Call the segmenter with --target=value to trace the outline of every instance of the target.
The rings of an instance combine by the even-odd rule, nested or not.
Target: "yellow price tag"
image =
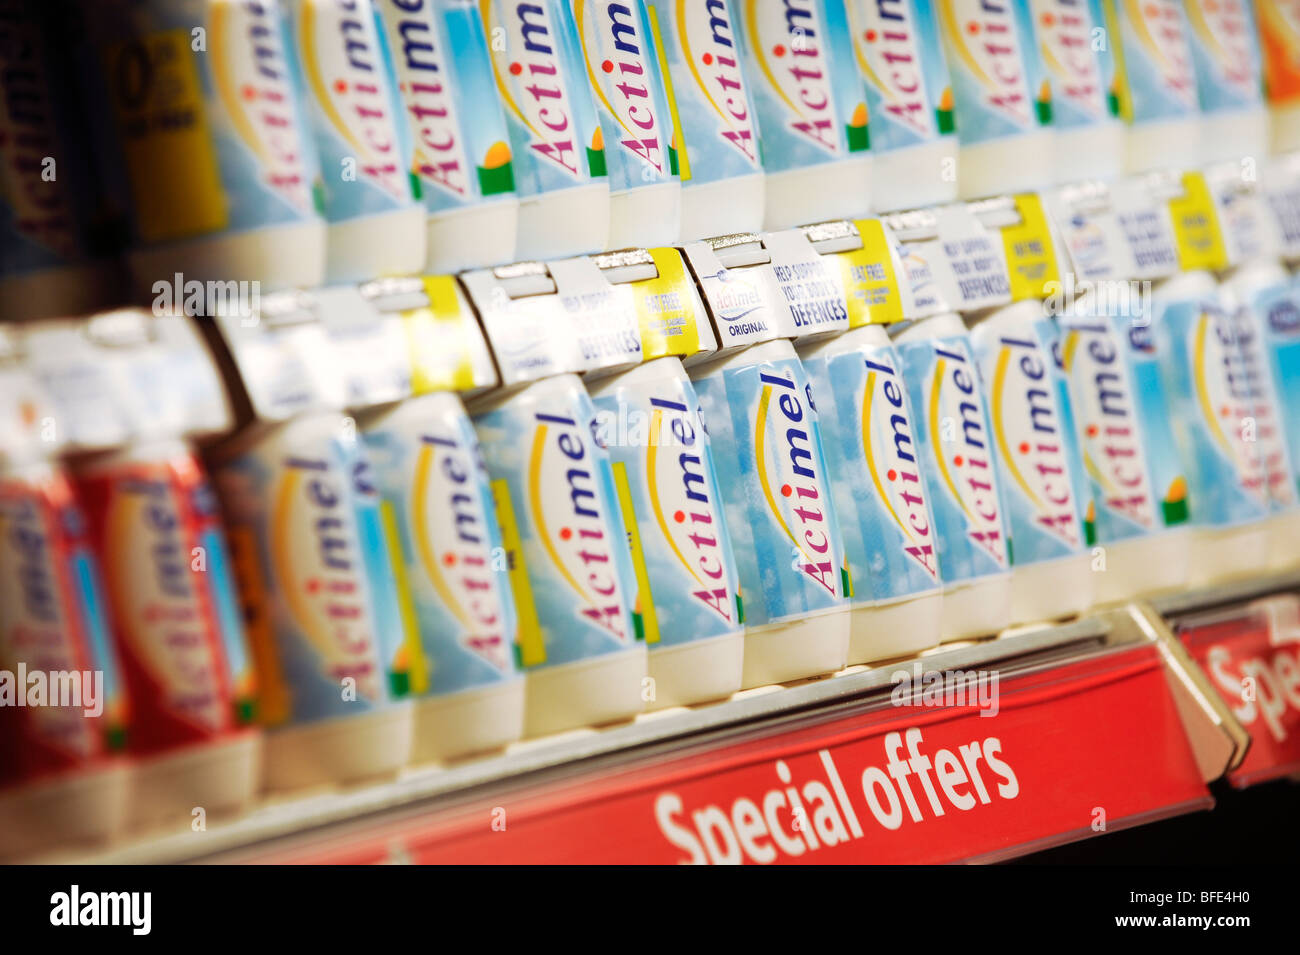
[[[634,283],[632,289],[645,361],[668,356],[691,356],[700,350],[698,323],[701,317],[696,310],[696,301],[683,258],[675,248],[648,249],[658,272],[657,278]]]
[[[903,300],[887,237],[882,223],[873,219],[855,220],[862,242],[862,248],[848,252],[834,253],[839,260],[846,297],[850,329],[872,324],[885,324],[900,321],[905,318]]]
[[[1021,218],[1020,224],[1006,227],[1001,230],[1007,262],[1012,301],[1046,298],[1050,292],[1046,284],[1060,282],[1060,271],[1048,223],[1041,201],[1037,195],[1027,193],[1014,196],[1015,207]]]
[[[1204,269],[1212,270],[1225,268],[1229,263],[1211,192],[1203,174],[1198,172],[1189,172],[1182,176],[1183,195],[1170,200],[1169,204],[1181,268],[1185,271]]]
[[[463,306],[457,290],[455,278],[447,275],[427,276],[423,281],[429,301],[428,306],[402,312],[401,317],[407,336],[412,375],[412,392],[417,395],[442,390],[466,391],[475,385],[471,354],[468,346],[465,323],[475,321],[469,309]]]

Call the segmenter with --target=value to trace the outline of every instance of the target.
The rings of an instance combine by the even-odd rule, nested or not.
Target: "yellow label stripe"
[[[649,645],[659,642],[659,631],[656,612],[638,524],[624,462],[616,460],[612,466],[620,508],[626,531],[638,588],[636,610],[641,616],[645,642]]]
[[[683,183],[687,182],[691,177],[686,145],[665,50],[659,25],[656,8],[651,4],[646,7],[649,16],[652,39],[661,69],[665,92],[673,127],[673,145],[677,154],[679,179]]]
[[[400,534],[395,509],[391,501],[384,500],[381,504],[382,527],[394,578],[403,633],[403,647],[406,659],[405,671],[408,675],[410,689],[413,694],[420,695],[428,690],[431,674],[431,665],[423,653],[406,564],[400,540]],[[393,668],[400,672],[403,668],[399,666]]]
[[[547,658],[546,649],[528,576],[508,481],[496,478],[491,484],[495,510],[502,535],[502,542],[508,558],[508,572],[514,604],[518,619],[517,643],[520,649],[520,661],[523,667],[534,666],[545,662]]]

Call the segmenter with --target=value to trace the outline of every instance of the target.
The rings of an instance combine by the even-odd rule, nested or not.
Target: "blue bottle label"
[[[867,605],[907,598],[938,589],[940,583],[936,534],[910,400],[899,372],[900,362],[892,347],[867,347],[828,358],[813,356],[804,361],[814,392],[836,412],[824,419],[823,434],[836,512],[843,533],[845,550],[854,586],[853,604]]]
[[[1300,290],[1293,285],[1278,285],[1255,295],[1251,312],[1266,355],[1266,360],[1277,395],[1278,407],[1284,412],[1281,423],[1285,446],[1294,470],[1292,481],[1294,493],[1300,494]]]
[[[403,116],[393,63],[379,27],[377,13],[368,0],[348,4],[314,0],[291,0],[296,56],[305,93],[312,136],[319,154],[325,217],[333,223],[409,207],[415,202],[411,172],[413,148]]]
[[[592,89],[588,83],[576,26],[569,4],[555,0],[521,4],[491,0],[481,5],[485,33],[489,37],[495,81],[506,109],[516,189],[521,198],[601,182],[606,175],[606,154]]]
[[[971,334],[987,396],[1014,565],[1024,565],[1080,554],[1086,549],[1085,513],[1075,483],[1069,451],[1075,440],[1068,400],[1058,386],[1051,340],[1044,337],[1036,325],[1027,324],[1015,330],[997,330],[978,324]]]
[[[695,390],[685,378],[617,386],[595,399],[597,427],[610,451],[619,493],[626,496],[637,580],[637,603],[649,650],[741,632],[742,617],[738,578],[709,439],[700,416]]]
[[[1254,411],[1253,429],[1270,508],[1276,512],[1290,511],[1298,504],[1296,481],[1295,462],[1285,430],[1288,416],[1282,400],[1282,391],[1272,366],[1263,309],[1257,309],[1254,302],[1243,304],[1231,314],[1244,362],[1246,379],[1250,387]],[[1265,305],[1280,292],[1288,292],[1285,285],[1263,289],[1256,297],[1257,302],[1262,298]]]
[[[1255,408],[1245,360],[1232,317],[1212,301],[1190,299],[1162,304],[1157,310],[1153,330],[1160,353],[1160,370],[1171,400],[1169,412],[1186,472],[1194,523],[1218,528],[1263,518],[1268,512],[1267,490],[1255,438]]]
[[[1033,132],[1050,118],[1050,102],[1042,61],[1030,37],[1026,5],[1008,0],[937,0],[941,35],[952,79],[957,130],[962,145],[970,145]]]
[[[1120,47],[1120,90],[1121,114],[1127,122],[1136,124],[1195,116],[1199,109],[1197,87],[1188,35],[1188,27],[1183,5],[1179,0],[1105,0],[1108,30],[1117,34]]]
[[[517,613],[521,664],[527,669],[573,662],[634,647],[641,629],[633,605],[636,583],[609,456],[596,437],[595,407],[577,379],[552,379],[543,390],[529,389],[500,407],[473,417],[491,481],[509,566],[520,569],[510,577]]]
[[[1200,107],[1206,114],[1263,107],[1262,59],[1255,15],[1248,0],[1187,0],[1186,5],[1191,53],[1195,69]]]
[[[787,0],[781,3],[747,3],[739,12],[745,35],[744,49],[763,135],[763,162],[767,171],[776,172],[841,161],[869,146],[864,84],[856,70],[842,0]]]
[[[1084,127],[1115,121],[1118,114],[1118,98],[1113,89],[1115,78],[1114,52],[1109,42],[1098,42],[1106,35],[1100,0],[1029,0],[1029,10],[1035,42],[1046,70],[1051,92],[1052,126],[1065,129]]]
[[[412,170],[418,179],[425,207],[433,214],[468,207],[514,193],[513,170],[504,113],[492,70],[491,57],[479,12],[473,0],[376,0],[386,39],[395,63],[405,118],[414,147]]]
[[[811,388],[800,361],[792,356],[716,371],[694,379],[703,418],[707,422],[736,558],[748,627],[782,623],[843,607],[852,588],[829,486],[827,467]]]
[[[968,335],[896,343],[912,405],[920,410],[916,431],[935,520],[941,575],[946,585],[968,582],[1007,571],[1010,562],[1004,513],[995,462],[991,422]]]
[[[357,441],[321,422],[322,429],[304,429],[306,437],[297,438],[291,424],[288,441],[267,440],[218,468],[216,472],[250,634],[261,661],[274,660],[273,667],[258,666],[259,710],[264,721],[273,725],[303,723],[383,708],[395,699],[392,662],[400,659],[402,634],[392,575],[378,515],[379,500],[370,466]]]
[[[673,142],[674,126],[668,103],[663,71],[644,0],[574,0],[574,11],[578,24],[586,72],[597,98],[604,143],[610,189],[619,192],[675,181],[678,173],[678,144]]]
[[[678,153],[682,183],[707,183],[763,171],[758,126],[743,49],[744,39],[735,11],[737,0],[650,0],[649,7],[662,37],[668,71],[685,144],[686,161],[682,163],[681,148]]]
[[[515,623],[504,552],[488,480],[475,433],[457,398],[440,394],[441,408],[422,403],[427,410],[418,427],[391,419],[365,431],[364,439],[383,499],[385,522],[397,570],[398,594],[408,646],[411,688],[415,694],[441,695],[489,685],[517,677],[514,647]]]
[[[872,149],[880,153],[936,141],[955,134],[951,80],[942,48],[933,0],[848,0],[850,25],[859,67],[866,81]]]
[[[1188,520],[1187,486],[1175,445],[1149,326],[1121,316],[1067,316],[1061,318],[1063,367],[1070,381],[1072,403],[1085,469],[1089,475],[1098,541],[1105,543],[1159,532]]]

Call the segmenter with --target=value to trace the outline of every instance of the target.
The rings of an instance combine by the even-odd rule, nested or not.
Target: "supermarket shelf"
[[[913,660],[874,667],[853,667],[832,676],[789,685],[757,688],[718,703],[646,714],[629,723],[522,742],[503,753],[453,766],[406,771],[399,779],[345,791],[334,791],[271,801],[247,815],[228,822],[210,820],[206,832],[185,831],[149,838],[89,855],[54,855],[48,860],[124,864],[199,861],[273,840],[468,794],[505,781],[518,786],[556,769],[588,767],[596,760],[675,748],[686,743],[716,742],[728,735],[794,722],[814,711],[819,717],[863,704],[891,687],[891,674],[900,666],[912,667]],[[949,645],[921,656],[922,672],[979,668],[1018,659],[1022,666],[1044,666],[1087,648],[1100,647],[1112,633],[1109,620],[1091,617],[1060,625],[1023,628],[983,642]]]
[[[1227,613],[1234,613],[1239,606],[1252,600],[1272,594],[1290,591],[1300,591],[1300,570],[1291,570],[1261,577],[1231,582],[1199,589],[1157,596],[1148,601],[1151,607],[1167,619],[1172,619],[1227,607]]]
[[[821,732],[820,727],[863,724],[886,717],[895,672],[920,664],[922,674],[947,671],[996,670],[1005,679],[1042,683],[1077,678],[1082,668],[1133,663],[1145,651],[1156,662],[1152,630],[1136,608],[1107,608],[1070,623],[1021,628],[986,641],[946,645],[916,658],[870,667],[853,667],[829,677],[747,691],[719,703],[645,714],[628,723],[518,743],[502,753],[450,766],[409,770],[396,779],[348,789],[273,798],[233,821],[209,819],[207,831],[159,833],[96,852],[50,856],[48,861],[111,863],[161,863],[203,861],[310,861],[337,845],[353,847],[363,842],[371,855],[404,859],[407,845],[494,800],[525,806],[542,794],[585,792],[606,777],[639,773],[745,751],[749,747]],[[1149,603],[1167,618],[1237,607],[1268,594],[1300,590],[1300,572],[1157,598]],[[1228,767],[1222,766],[1210,776],[1193,765],[1167,794],[1124,821],[1124,826],[1209,804],[1202,783]],[[971,857],[1000,858],[1090,834],[1047,832],[1014,845],[973,853]],[[1147,696],[1163,687],[1164,678],[1146,685]],[[1191,697],[1213,697],[1207,683]]]

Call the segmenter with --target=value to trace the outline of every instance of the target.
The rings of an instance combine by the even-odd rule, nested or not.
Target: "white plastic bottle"
[[[635,582],[609,456],[596,440],[594,407],[578,376],[562,373],[473,400],[469,407],[491,479],[507,556],[518,623],[519,660],[526,673],[525,734],[533,737],[627,718],[643,709],[642,682],[646,672],[646,653],[632,600]]]
[[[1041,59],[1030,33],[1026,0],[937,0],[941,35],[952,80],[955,121],[960,144],[957,175],[959,196],[969,198],[1041,188],[1052,180],[1052,143],[1049,125],[1051,105],[1050,90]]]
[[[1275,260],[1258,260],[1238,266],[1224,281],[1223,288],[1238,319],[1238,334],[1260,389],[1256,415],[1256,435],[1261,447],[1272,510],[1270,563],[1276,568],[1288,568],[1300,563],[1300,374],[1300,297],[1285,269]]]
[[[871,163],[865,86],[853,63],[854,53],[847,26],[844,0],[790,0],[784,3],[746,3],[735,11],[744,29],[747,66],[762,131],[762,151],[766,178],[764,228],[771,230],[836,218],[866,215],[871,202]]]
[[[941,637],[945,642],[1001,632],[1011,621],[1011,577],[1006,524],[991,423],[970,338],[959,315],[948,313],[898,327],[892,336],[913,407],[918,409],[916,439],[920,448],[936,526],[940,569],[944,584]]]
[[[1153,292],[1151,332],[1159,355],[1160,374],[1167,393],[1177,447],[1187,479],[1193,533],[1189,545],[1189,584],[1195,586],[1262,572],[1269,560],[1268,493],[1258,440],[1255,400],[1234,321],[1223,307],[1216,281],[1207,272],[1185,272],[1163,283]]]
[[[459,397],[446,391],[411,398],[378,410],[363,421],[363,438],[385,505],[387,531],[404,627],[414,713],[413,763],[440,760],[495,749],[519,739],[523,732],[524,682],[516,664],[514,608],[492,493],[475,434]]]
[[[1056,335],[1040,301],[1031,298],[996,310],[985,316],[972,316],[971,335],[990,416],[1009,539],[1012,578],[1011,623],[1015,625],[1076,615],[1086,610],[1093,602],[1092,531],[1086,512],[1092,502],[1082,481],[1082,467],[1068,394],[1060,387],[1055,365]]]
[[[472,0],[375,0],[396,70],[400,96],[414,150],[413,169],[426,213],[427,243],[424,271],[442,273],[503,263],[513,257],[517,236],[518,205],[506,122],[479,11]]]
[[[1261,56],[1255,16],[1249,0],[1185,0],[1190,29],[1189,38],[1196,73],[1198,94],[1202,112],[1200,162],[1227,161],[1266,155],[1269,148],[1269,115],[1263,94]]]
[[[1149,0],[1139,3],[1104,0],[1108,33],[1116,47],[1120,114],[1127,127],[1125,154],[1126,171],[1136,173],[1163,168],[1191,168],[1199,165],[1202,141],[1200,109],[1185,6],[1180,0]]]
[[[577,0],[574,5],[587,75],[595,92],[604,143],[610,194],[610,231],[606,246],[611,249],[672,245],[679,240],[681,191],[678,171],[681,147],[675,140],[675,125],[664,69],[657,49],[661,41],[652,30],[645,0]]]
[[[1051,91],[1052,162],[1054,183],[1064,184],[1087,179],[1113,180],[1119,176],[1124,167],[1124,127],[1119,118],[1119,99],[1115,92],[1116,68],[1115,52],[1110,43],[1097,43],[1098,37],[1106,35],[1102,0],[1028,0],[1034,38],[1046,68]]]
[[[147,291],[156,280],[182,273],[187,280],[259,280],[266,289],[319,285],[324,278],[326,230],[321,214],[318,155],[308,125],[302,91],[294,75],[292,51],[281,4],[273,1],[251,4],[214,0],[125,2],[86,4],[99,61],[96,75],[103,78],[114,122],[113,137],[129,182],[134,238],[130,264],[137,288]],[[202,28],[207,41],[203,51],[192,48],[193,31]],[[141,90],[129,82],[132,77],[148,80]]]
[[[721,349],[714,355],[697,357],[688,367],[709,433],[737,565],[746,623],[743,685],[749,687],[784,682],[831,673],[845,666],[849,644],[852,583],[832,494],[815,393],[790,339],[814,339],[845,330],[848,321],[843,291],[834,272],[800,230],[762,236],[737,235],[693,244],[684,249],[707,307]]]
[[[849,641],[848,574],[815,407],[806,375],[791,342],[783,338],[756,344],[691,369],[703,416],[709,426],[739,569],[747,623],[743,684],[747,687],[776,683],[832,672],[845,666]]]
[[[757,113],[744,50],[745,38],[738,17],[739,0],[680,2],[676,0],[649,0],[649,12],[664,45],[665,63],[682,140],[676,144],[682,193],[680,235],[684,241],[739,232],[755,232],[763,226],[764,182]]]
[[[125,742],[125,706],[110,636],[110,623],[100,600],[97,566],[84,535],[84,525],[66,476],[38,455],[16,454],[6,446],[0,474],[0,519],[6,530],[0,537],[0,657],[18,680],[23,706],[7,705],[0,714],[0,858],[11,859],[43,851],[62,844],[99,844],[120,835],[126,825],[130,779],[121,751]],[[64,705],[27,705],[28,675],[37,673],[74,673],[83,696]]]
[[[850,32],[856,49],[858,67],[866,83],[872,157],[873,207],[878,212],[937,205],[955,200],[957,193],[957,139],[954,120],[952,82],[940,39],[933,0],[847,0]]]
[[[682,253],[669,247],[598,256],[594,261],[609,289],[627,304],[623,326],[638,342],[625,345],[622,355],[608,354],[585,377],[596,411],[597,438],[608,450],[629,544],[636,586],[635,604],[648,656],[647,708],[654,709],[723,698],[740,689],[745,645],[739,578],[706,421],[702,418],[699,399],[682,363],[716,351],[717,343]],[[617,322],[607,317],[602,323],[611,330]]]
[[[257,671],[259,718],[266,729],[264,775],[267,789],[282,790],[374,778],[395,773],[409,758],[412,735],[412,708],[397,696],[406,681],[402,656],[402,627],[372,473],[350,420],[336,412],[320,411],[250,428],[217,449],[214,477],[220,496]]]
[[[130,751],[135,758],[130,817],[133,827],[187,818],[196,805],[213,815],[238,812],[250,804],[260,788],[261,739],[255,725],[255,687],[227,549],[214,496],[197,455],[179,438],[142,436],[124,448],[95,455],[78,463],[75,481],[104,579],[106,601],[131,706]]]
[[[1300,48],[1300,0],[1268,0],[1255,5],[1262,51],[1264,84],[1271,116],[1271,147],[1276,154],[1300,149],[1300,61],[1294,51]]]
[[[610,190],[603,136],[591,85],[586,81],[584,60],[571,5],[561,0],[543,0],[529,5],[490,0],[480,7],[492,54],[494,76],[505,105],[516,188],[520,201],[515,259],[540,259],[588,253],[607,248],[610,220]]]
[[[307,107],[310,131],[319,156],[323,210],[328,226],[325,280],[330,283],[368,280],[379,276],[415,272],[425,264],[425,211],[417,201],[412,166],[413,147],[403,115],[393,63],[370,0],[356,0],[348,5],[334,0],[288,0],[295,43],[295,58]]]
[[[678,357],[663,356],[590,385],[599,427],[605,436],[632,546],[633,565],[638,587],[637,609],[647,647],[649,673],[654,691],[649,708],[691,704],[726,697],[741,687],[745,642],[739,580],[706,422],[701,417],[697,394]]]
[[[834,501],[853,585],[848,664],[858,664],[913,654],[939,644],[942,596],[936,526],[916,435],[916,421],[899,360],[884,325],[866,325],[798,349],[814,390],[824,407],[834,410],[820,418]]]
[[[1173,436],[1165,389],[1162,384],[1147,312],[1113,315],[1081,302],[1079,309],[1060,316],[1062,366],[1069,380],[1076,427],[1086,469],[1090,478],[1097,545],[1093,552],[1097,603],[1112,603],[1185,587],[1188,573],[1187,519],[1189,502],[1187,484]]]

